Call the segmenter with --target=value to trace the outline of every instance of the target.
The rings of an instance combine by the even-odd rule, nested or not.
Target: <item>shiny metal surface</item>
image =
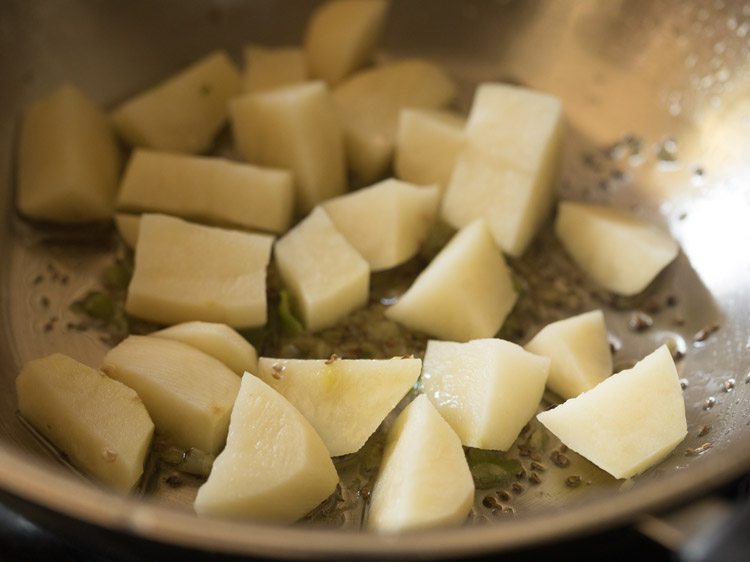
[[[591,469],[591,484],[573,490],[558,486],[531,487],[513,503],[518,515],[485,525],[392,537],[300,527],[280,528],[199,519],[173,501],[116,497],[71,475],[38,445],[17,420],[13,382],[22,362],[60,348],[95,365],[107,347],[95,334],[64,330],[71,317],[66,304],[96,283],[96,276],[117,246],[111,228],[65,230],[28,224],[13,213],[13,139],[22,106],[63,80],[71,80],[106,108],[214,48],[223,46],[237,57],[244,43],[297,44],[313,2],[235,1],[148,2],[16,1],[0,3],[0,256],[0,319],[0,487],[71,516],[141,536],[205,549],[290,557],[358,554],[444,556],[478,551],[503,550],[612,526],[689,499],[750,468],[750,254],[750,159],[750,3],[722,1],[695,2],[627,0],[566,2],[465,0],[395,1],[383,41],[382,57],[427,56],[443,64],[461,85],[460,107],[467,110],[476,82],[505,79],[562,96],[567,118],[565,157],[559,185],[560,197],[598,200],[633,209],[670,229],[684,252],[639,301],[606,306],[607,326],[622,345],[615,360],[626,365],[670,338],[686,346],[686,357],[678,366],[686,382],[689,435],[670,458],[642,476],[626,483],[616,482]],[[653,313],[654,327],[640,334],[627,328],[633,309],[643,309],[676,295],[678,304]],[[693,335],[715,322],[720,330],[701,343]],[[712,447],[695,455],[704,442]]]

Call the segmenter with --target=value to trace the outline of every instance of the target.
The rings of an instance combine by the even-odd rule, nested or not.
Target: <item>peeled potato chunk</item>
[[[319,202],[344,192],[346,188],[346,169],[343,134],[332,96],[323,82],[314,81],[263,92],[247,94],[231,101],[232,128],[239,152],[248,161],[261,165],[289,169],[295,174],[296,208],[299,213],[307,213]]]
[[[112,114],[112,119],[119,133],[129,144],[161,150],[191,153],[200,153],[210,149],[215,137],[225,123],[228,115],[227,102],[240,92],[240,77],[238,71],[225,52],[217,51],[206,56],[164,81],[124,102]]]
[[[548,388],[563,398],[572,398],[594,387],[612,373],[612,358],[604,316],[601,310],[595,310],[546,325],[524,348],[532,353],[551,358],[549,377],[547,381]]]
[[[253,327],[265,325],[267,312],[266,295],[266,273],[274,237],[198,225],[165,215],[145,214],[141,220],[134,262],[134,273],[128,289],[125,310],[132,315],[159,323],[169,324],[196,320],[224,323],[234,327]]]
[[[138,395],[134,390],[63,354],[56,353],[46,357],[30,361],[24,367],[16,380],[19,411],[43,436],[67,455],[71,463],[100,481],[122,491],[129,491],[139,481],[154,431],[154,425]]]
[[[243,50],[245,66],[242,76],[242,92],[249,93],[269,90],[288,85],[306,81],[309,76],[305,53],[301,48],[288,47],[270,48],[258,45],[250,45]]]
[[[130,159],[121,183],[117,203],[118,210],[134,212],[155,212],[175,215],[193,221],[223,226],[262,230],[275,233],[284,233],[292,221],[294,191],[292,174],[287,170],[265,168],[218,158],[176,154],[141,149],[135,151]]]
[[[421,185],[437,184],[443,191],[449,182],[457,156],[464,145],[464,133],[465,119],[460,115],[447,111],[425,110],[407,108],[400,111],[395,146],[394,172],[398,178]]]
[[[194,505],[197,514],[259,521],[265,523],[290,523],[300,518],[334,492],[338,481],[338,476],[324,444],[309,422],[282,396],[259,379],[247,373],[242,377],[241,386],[232,412],[226,446],[216,459],[208,479],[198,490]]]
[[[454,236],[400,298],[397,303],[386,310],[386,316],[412,329],[421,331],[442,339],[461,341],[494,336],[499,330],[516,301],[517,296],[514,289],[510,272],[500,251],[495,244],[486,225],[481,219],[466,227]]]
[[[142,399],[158,431],[169,437],[178,447],[195,448],[208,453],[217,453],[224,444],[231,410],[239,388],[240,379],[232,370],[215,358],[185,343],[164,338],[148,336],[130,336],[106,353],[102,368],[107,375],[134,389]]]
[[[152,333],[151,336],[165,338],[178,341],[190,345],[219,360],[240,376],[247,371],[255,374],[257,370],[257,353],[253,345],[227,324],[193,321],[175,325]]]
[[[313,426],[320,435],[332,456],[340,456],[358,451],[386,417],[418,380],[421,369],[421,360],[413,358],[396,358],[385,360],[361,360],[333,358],[328,360],[301,360],[260,358],[258,377],[277,390],[297,408]]]
[[[560,100],[553,96],[510,85],[487,83],[478,87],[465,130],[466,144],[457,159],[443,200],[442,217],[452,226],[459,228],[480,217],[486,220],[498,245],[509,255],[518,256],[522,254],[551,210],[554,202],[554,183],[560,154],[562,114]]]
[[[366,304],[369,292],[369,268],[367,263],[334,226],[323,208],[317,208],[299,223],[275,244],[274,253],[276,264],[283,282],[290,290],[298,310],[307,329],[311,331],[316,331],[333,325],[354,310]]]
[[[141,215],[126,213],[116,213],[114,219],[116,229],[127,246],[132,249],[136,248],[138,237],[140,226]]]
[[[452,101],[456,93],[456,86],[441,68],[431,62],[420,59],[409,59],[389,63],[356,73],[335,88],[334,96],[344,122],[347,158],[351,169],[361,182],[367,184],[376,181],[385,175],[392,161],[400,111],[406,107],[437,109],[444,107]]]
[[[458,435],[464,446],[505,451],[510,448],[524,426],[535,414],[542,397],[549,371],[550,358],[534,355],[516,344],[498,339],[481,339],[462,343],[432,340],[428,342],[422,374],[423,391]]]
[[[18,151],[18,174],[17,204],[21,213],[30,218],[63,223],[72,223],[103,220],[113,216],[120,156],[113,130],[104,114],[74,86],[65,84],[31,105],[24,112]]]
[[[412,258],[419,250],[435,220],[439,203],[439,192],[436,186],[418,186],[390,178],[369,187],[326,201],[323,206],[335,226],[354,247],[369,263],[371,270],[376,271],[392,268]]]
[[[589,391],[537,416],[540,421],[567,446],[617,478],[628,478],[645,470],[666,457],[684,438],[687,433],[685,406],[678,375],[671,355],[666,346],[662,346],[636,364],[633,368],[614,374]]]
[[[370,62],[373,52],[380,37],[389,3],[385,0],[337,0],[326,2],[315,11],[308,21],[305,39],[305,51],[311,72],[314,76],[334,85],[351,73]]]
[[[372,529],[390,532],[462,523],[466,518],[474,501],[474,483],[460,440],[453,430],[440,415],[426,396],[420,395],[403,410],[389,432],[378,477],[373,488],[372,499],[367,526]]]
[[[636,294],[644,290],[665,267],[674,260],[679,251],[678,245],[669,235],[658,228],[624,211],[596,205],[563,201],[559,206],[555,227],[556,234],[566,250],[583,271],[604,288],[615,293],[627,296]]]

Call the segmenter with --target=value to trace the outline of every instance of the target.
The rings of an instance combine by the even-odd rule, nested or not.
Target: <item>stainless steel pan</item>
[[[382,57],[427,56],[443,64],[461,84],[461,107],[467,108],[477,81],[510,80],[562,96],[568,122],[560,196],[605,201],[634,210],[669,229],[682,246],[682,254],[641,299],[622,303],[586,296],[606,308],[607,323],[619,346],[615,361],[626,365],[667,340],[686,354],[679,363],[688,411],[689,436],[664,463],[629,483],[614,482],[584,463],[575,465],[584,485],[573,489],[558,484],[573,471],[561,469],[538,488],[525,483],[524,492],[511,500],[516,515],[483,525],[389,537],[301,525],[285,528],[198,519],[174,501],[116,496],[76,477],[43,448],[17,419],[14,380],[22,362],[60,348],[95,365],[107,347],[95,334],[66,330],[69,302],[95,284],[97,275],[116,247],[109,227],[69,230],[28,224],[15,214],[13,203],[13,159],[18,116],[23,105],[63,80],[72,80],[106,108],[218,46],[237,54],[244,43],[297,44],[313,2],[246,1],[134,2],[125,3],[65,0],[5,1],[0,6],[0,254],[3,264],[0,273],[0,487],[14,503],[45,508],[58,519],[193,548],[269,556],[316,557],[342,555],[445,556],[509,549],[602,530],[687,501],[750,469],[750,186],[750,64],[750,4],[722,0],[701,2],[625,0],[597,1],[395,0],[383,42]],[[533,253],[516,267],[532,268],[563,257]],[[654,326],[639,332],[634,310],[650,314]]]

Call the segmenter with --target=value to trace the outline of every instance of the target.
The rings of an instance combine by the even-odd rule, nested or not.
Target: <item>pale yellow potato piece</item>
[[[369,292],[369,268],[367,263],[335,227],[324,210],[318,207],[284,236],[275,243],[274,257],[284,285],[290,289],[296,306],[308,331],[315,331],[332,326],[351,312],[366,305]]]
[[[293,175],[287,170],[265,168],[218,158],[178,154],[141,149],[133,152],[123,176],[117,201],[118,210],[133,212],[153,212],[169,214],[198,222],[244,229],[254,229],[277,233],[284,233],[291,223],[294,203]]]
[[[312,75],[334,85],[353,72],[369,63],[382,33],[389,2],[382,0],[336,0],[323,3],[309,18],[305,36],[305,52]]]
[[[224,125],[228,117],[227,102],[240,93],[240,74],[225,52],[215,51],[163,81],[128,100],[116,108],[112,115],[112,119],[121,137],[132,145],[177,152],[200,153],[209,149],[218,133]]]
[[[215,358],[185,343],[164,338],[148,336],[130,336],[106,353],[101,369],[110,377],[121,382],[134,389],[142,399],[158,431],[164,434],[178,447],[199,449],[208,453],[216,453],[223,447],[226,436],[230,413],[239,388],[240,379],[232,370]]]
[[[589,391],[537,416],[540,422],[570,448],[617,478],[628,478],[642,472],[663,459],[683,440],[687,433],[685,406],[678,375],[671,355],[666,346],[662,346],[636,364],[633,368],[614,374]]]
[[[428,342],[422,374],[423,391],[458,435],[465,446],[486,449],[506,451],[511,447],[521,430],[536,413],[543,394],[549,371],[550,359],[527,352],[517,344],[498,339],[482,339],[462,343],[432,340]]]
[[[194,321],[179,324],[151,333],[151,336],[160,337],[178,341],[190,345],[219,360],[241,377],[245,371],[256,374],[258,362],[257,353],[253,345],[227,324]]]
[[[245,66],[242,75],[242,93],[250,93],[274,89],[279,87],[306,81],[309,77],[307,66],[306,56],[303,50],[297,47],[285,47],[271,48],[258,45],[250,45],[243,50]]]
[[[422,361],[415,358],[396,358],[384,360],[346,359],[324,360],[300,360],[265,358],[259,360],[258,377],[277,390],[299,410],[318,432],[333,457],[356,452],[361,448],[385,418],[415,384],[420,374]]]
[[[394,172],[397,177],[407,181],[422,185],[437,184],[443,192],[449,182],[456,159],[465,142],[463,129],[466,120],[455,112],[413,109],[407,108],[400,111],[395,146]]]
[[[414,529],[448,525],[458,525],[464,522],[474,501],[474,483],[460,440],[451,427],[444,420],[426,396],[420,395],[402,411],[389,432],[379,473],[373,489],[367,524],[370,529],[389,532],[399,532]]]
[[[270,258],[273,236],[235,231],[199,225],[166,215],[144,214],[141,219],[134,261],[134,273],[128,289],[125,310],[132,315],[159,323],[170,324],[195,320],[224,323],[234,327],[255,327],[264,325],[267,317],[266,288],[266,271]]]
[[[295,176],[296,210],[303,214],[309,212],[317,203],[344,192],[346,188],[346,169],[343,134],[332,96],[323,82],[315,81],[281,88],[270,91],[244,95],[232,101],[230,107],[233,131],[239,152],[246,160],[260,165],[290,169]]]
[[[303,516],[334,492],[338,481],[338,475],[323,442],[308,421],[282,396],[260,380],[248,373],[244,375],[232,414],[226,446],[216,459],[207,481],[199,488],[194,506],[198,515],[253,520],[266,523],[291,523]]]
[[[487,83],[478,87],[465,130],[466,144],[457,158],[449,184],[443,199],[442,216],[452,226],[459,228],[478,218],[485,218],[498,245],[509,255],[518,256],[522,254],[551,210],[554,202],[554,186],[561,148],[562,113],[560,100],[553,96],[510,85]]]
[[[548,388],[563,398],[572,398],[594,387],[612,373],[612,358],[604,316],[601,310],[595,310],[551,323],[538,332],[524,348],[531,353],[551,358],[549,377],[547,381]]]
[[[560,202],[554,230],[565,249],[584,272],[605,289],[621,295],[629,296],[643,291],[666,266],[674,260],[679,251],[679,246],[666,232],[625,211],[591,204],[568,202]]]
[[[347,157],[350,168],[360,181],[367,184],[382,178],[388,170],[393,156],[400,111],[406,107],[437,109],[447,106],[456,95],[456,85],[440,67],[424,59],[408,59],[401,61],[388,63],[355,74],[334,89],[334,97],[339,108],[344,125]]]
[[[118,232],[126,245],[132,249],[136,248],[141,217],[137,214],[121,213],[116,213],[114,219],[115,225]]]
[[[371,270],[376,271],[392,268],[412,258],[419,250],[436,218],[439,204],[439,191],[437,186],[418,186],[394,179],[388,179],[371,186],[326,201],[323,206],[334,225],[370,265]]]
[[[461,341],[494,336],[498,332],[517,299],[510,272],[500,251],[495,244],[484,221],[478,220],[458,232],[417,278],[409,289],[400,298],[397,303],[386,310],[386,316],[412,329],[421,331],[442,339]]]
[[[18,148],[17,191],[17,204],[21,213],[30,218],[63,223],[75,223],[108,219],[113,216],[119,169],[120,155],[113,129],[100,109],[74,86],[66,84],[31,104],[24,112]]]
[[[56,353],[27,363],[16,380],[19,410],[22,416],[56,447],[66,454],[72,464],[97,480],[122,491],[130,491],[140,479],[155,427],[141,400],[134,390],[63,354]]]

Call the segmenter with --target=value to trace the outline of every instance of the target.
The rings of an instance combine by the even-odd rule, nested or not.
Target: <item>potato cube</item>
[[[407,181],[422,185],[435,184],[440,186],[442,192],[449,183],[457,155],[464,146],[464,133],[465,119],[459,115],[448,111],[423,110],[406,108],[400,111],[395,144],[395,155],[394,170],[397,177]]]
[[[305,50],[310,69],[314,76],[334,85],[356,70],[366,65],[371,59],[382,32],[389,3],[384,0],[337,0],[324,3],[310,16],[305,36]]]
[[[426,351],[422,376],[423,391],[458,435],[465,446],[504,451],[510,448],[524,426],[536,413],[543,394],[551,360],[528,352],[518,345],[500,339],[483,339],[462,343],[430,340]]]
[[[20,212],[29,218],[64,223],[95,221],[111,218],[114,212],[120,156],[114,133],[105,115],[74,86],[66,84],[29,106],[24,113],[18,151],[18,175],[17,204]]]
[[[474,482],[459,438],[424,395],[420,395],[410,404],[401,413],[389,432],[378,477],[373,488],[372,499],[367,526],[372,529],[390,532],[462,523],[466,519],[474,500]]]
[[[529,352],[551,358],[551,363],[547,386],[554,392],[565,399],[572,398],[594,387],[612,373],[612,359],[604,316],[601,310],[595,310],[555,322],[544,327],[525,347]]]
[[[134,389],[142,399],[158,431],[171,439],[178,447],[195,448],[208,453],[216,453],[223,447],[226,436],[230,413],[239,388],[240,378],[220,361],[187,344],[163,338],[148,336],[130,336],[106,353],[102,368],[107,375]]]
[[[357,452],[417,381],[421,370],[421,360],[413,358],[397,358],[382,360],[331,359],[325,360],[295,360],[260,358],[258,377],[277,390],[299,410],[320,434],[332,457]]]
[[[301,48],[284,47],[280,48],[270,48],[258,45],[252,45],[244,48],[244,56],[245,66],[242,76],[242,89],[243,93],[259,92],[306,81],[309,76],[305,53]]]
[[[666,346],[662,346],[636,364],[633,368],[614,374],[589,391],[537,416],[540,421],[567,446],[617,478],[628,478],[645,470],[666,457],[684,438],[687,433],[685,406],[678,375],[670,353]]]
[[[369,184],[381,179],[388,171],[393,155],[400,111],[406,107],[437,109],[447,106],[456,95],[456,86],[441,68],[431,62],[420,59],[408,59],[386,64],[354,74],[335,88],[334,93],[344,124],[347,159],[351,169],[361,182]]]
[[[247,229],[256,229],[276,233],[284,233],[292,221],[294,191],[292,174],[286,170],[264,168],[217,158],[168,153],[141,149],[134,152],[130,159],[121,184],[117,203],[118,209],[131,212],[153,212],[170,214],[198,222]]]
[[[417,278],[409,289],[402,295],[397,303],[386,310],[386,316],[412,329],[421,331],[442,339],[461,341],[494,336],[499,330],[517,298],[512,281],[511,274],[500,251],[495,244],[485,223],[478,219],[456,234]]]
[[[334,226],[323,208],[316,208],[311,214],[275,243],[274,254],[277,266],[283,282],[289,288],[307,330],[316,331],[333,325],[354,310],[367,304],[369,289],[369,268],[367,263]]]
[[[438,186],[427,186],[421,187],[394,179],[388,179],[369,187],[326,201],[323,206],[334,225],[370,265],[371,270],[376,271],[392,268],[412,258],[419,250],[435,220],[439,203]]]
[[[228,115],[227,102],[240,92],[240,77],[238,71],[225,52],[217,51],[206,56],[162,82],[124,102],[112,114],[112,119],[119,133],[129,144],[161,150],[191,153],[200,153],[209,149],[218,133],[225,124]]]
[[[282,396],[259,379],[249,374],[244,374],[232,414],[226,446],[216,459],[207,481],[199,489],[194,505],[197,514],[272,523],[291,523],[306,514],[334,492],[338,481],[338,475],[324,444],[309,422]]]
[[[465,130],[466,145],[457,158],[451,178],[443,200],[442,217],[452,226],[459,228],[480,217],[485,219],[498,245],[509,255],[518,256],[522,254],[551,210],[554,202],[554,182],[559,161],[562,116],[560,100],[552,96],[509,85],[488,83],[478,88]]]
[[[155,427],[141,400],[134,390],[63,354],[56,353],[46,357],[30,361],[24,367],[16,380],[19,411],[44,437],[66,454],[73,464],[96,479],[121,491],[129,491],[140,479]]]
[[[182,342],[198,349],[222,362],[238,375],[242,376],[246,371],[257,375],[257,353],[253,345],[227,324],[193,321],[175,325],[152,333],[151,336],[165,338]]]
[[[275,90],[245,95],[232,101],[231,110],[233,132],[239,151],[246,160],[260,165],[290,169],[295,176],[296,208],[299,213],[307,213],[319,202],[344,192],[346,188],[346,170],[343,135],[332,97],[324,83],[318,81],[289,86]]]
[[[605,289],[621,295],[629,296],[643,291],[668,264],[672,262],[679,252],[679,247],[669,235],[658,228],[624,211],[585,203],[562,202],[559,206],[555,227],[556,234],[569,254],[584,272]]]
[[[128,289],[125,310],[132,315],[156,322],[168,324],[197,320],[224,323],[234,327],[253,327],[265,325],[267,312],[266,293],[266,273],[274,237],[198,225],[164,215],[147,214],[142,216],[135,255],[134,273]]]

